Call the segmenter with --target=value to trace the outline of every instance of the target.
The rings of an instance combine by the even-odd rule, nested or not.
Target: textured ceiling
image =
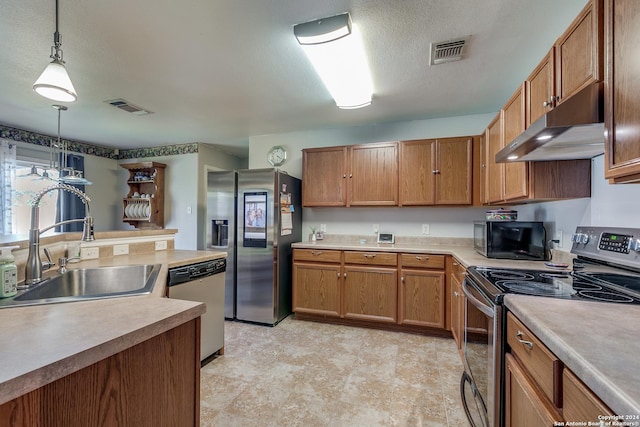
[[[251,135],[483,113],[497,111],[583,7],[587,0],[352,0],[181,0],[59,0],[62,46],[68,70],[79,96],[62,118],[62,136],[114,148],[133,148],[197,142],[216,144],[236,153],[245,153]],[[54,27],[54,0],[3,0],[0,22],[0,120],[2,124],[47,134],[56,133],[56,112],[49,106],[54,103],[39,96],[30,88],[48,62]],[[374,83],[373,105],[359,110],[338,110],[291,33],[294,24],[349,11],[362,30]],[[429,43],[471,34],[466,60],[429,67]],[[156,114],[133,116],[102,102],[121,97]]]

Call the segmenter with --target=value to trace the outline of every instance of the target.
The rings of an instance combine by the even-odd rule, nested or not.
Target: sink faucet
[[[36,194],[32,200],[31,217],[29,236],[28,256],[25,271],[25,280],[24,285],[19,288],[27,288],[32,285],[42,281],[43,264],[40,255],[40,235],[45,232],[57,226],[70,223],[79,222],[84,222],[83,228],[82,241],[91,241],[95,240],[93,228],[93,219],[90,214],[89,198],[86,194],[75,187],[67,184],[60,183],[47,187]],[[39,206],[43,196],[48,193],[57,190],[66,191],[77,196],[82,201],[85,206],[86,214],[85,218],[74,219],[62,221],[45,228],[39,230]],[[52,267],[50,262],[47,268]]]

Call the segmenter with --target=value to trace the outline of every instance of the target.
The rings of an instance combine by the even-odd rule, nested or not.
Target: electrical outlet
[[[113,245],[113,254],[114,256],[123,255],[127,255],[129,252],[129,245],[127,244],[121,244],[117,245]]]
[[[167,249],[167,241],[165,240],[155,241],[155,249],[156,251],[165,250]]]
[[[320,231],[324,233],[326,233],[327,229],[327,228],[326,224],[320,224]]]
[[[379,224],[373,224],[373,233],[376,234],[379,232]]]
[[[430,228],[429,224],[422,224],[422,235],[429,235],[430,233]]]
[[[556,230],[555,239],[553,240],[558,240],[557,246],[555,247],[559,248],[562,248],[563,246],[563,230]]]
[[[99,248],[97,247],[85,247],[81,248],[81,258],[82,260],[95,259],[99,257]]]

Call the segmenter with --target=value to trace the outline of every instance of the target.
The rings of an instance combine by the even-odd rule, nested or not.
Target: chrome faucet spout
[[[84,222],[82,238],[83,241],[90,241],[95,240],[93,228],[93,219],[90,214],[89,197],[83,192],[75,187],[67,184],[60,183],[47,187],[36,194],[32,200],[31,217],[27,263],[25,269],[25,279],[24,286],[19,286],[19,288],[26,288],[41,281],[42,279],[43,264],[39,254],[40,239],[40,235],[44,232],[60,225],[77,222]],[[43,196],[55,190],[60,191],[66,191],[77,196],[84,203],[86,215],[85,218],[74,219],[62,221],[42,229],[39,229],[39,205]]]

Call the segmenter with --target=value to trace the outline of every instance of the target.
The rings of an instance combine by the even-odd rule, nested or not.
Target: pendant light
[[[55,21],[54,44],[51,48],[51,61],[33,85],[33,89],[42,96],[60,102],[72,102],[77,100],[77,94],[64,65],[61,36],[58,30],[58,0],[55,0]]]
[[[67,161],[68,153],[68,146],[67,142],[61,139],[61,111],[67,111],[68,107],[61,105],[52,105],[58,111],[57,126],[57,143],[51,145],[51,150],[50,165],[52,169],[56,169],[59,172],[57,181],[68,184],[81,185],[89,185],[93,183],[83,177],[82,171],[79,171],[72,167],[68,166]]]

